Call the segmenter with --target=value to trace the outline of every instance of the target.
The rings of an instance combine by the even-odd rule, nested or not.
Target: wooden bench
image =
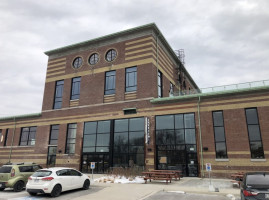
[[[174,173],[164,172],[157,172],[152,171],[148,172],[143,172],[141,173],[145,176],[144,179],[146,184],[148,179],[149,180],[150,180],[151,183],[151,180],[165,180],[167,185],[169,180],[170,184],[172,179],[172,178],[174,175]]]
[[[239,188],[242,180],[243,180],[244,172],[238,172],[234,174],[231,174],[231,178],[234,179],[230,182],[237,184],[238,184]]]
[[[175,180],[180,180],[180,177],[183,177],[182,172],[183,171],[175,170],[153,170],[153,172],[157,172],[168,173],[174,173],[173,178],[175,178]]]
[[[234,184],[235,184],[239,185],[237,186],[240,187],[240,183],[241,181],[234,180],[230,181]]]

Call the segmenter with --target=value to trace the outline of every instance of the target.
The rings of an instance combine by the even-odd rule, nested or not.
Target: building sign
[[[206,163],[206,171],[211,171],[212,170],[211,165],[211,163]]]
[[[164,164],[168,163],[167,162],[167,157],[160,157],[159,163]]]
[[[145,119],[145,135],[146,139],[145,137],[145,143],[148,144],[149,144],[150,140],[150,124],[149,119],[147,116]]]
[[[95,162],[91,162],[91,169],[95,169]]]

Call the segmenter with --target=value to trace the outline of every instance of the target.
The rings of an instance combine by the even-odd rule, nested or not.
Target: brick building
[[[48,57],[48,63],[42,109],[41,113],[3,118],[0,119],[0,165],[9,162],[26,162],[33,161],[44,166],[65,166],[74,167],[85,172],[90,172],[90,162],[96,162],[95,173],[104,173],[112,167],[129,167],[133,165],[148,169],[177,169],[182,170],[185,176],[205,176],[205,171],[204,167],[205,163],[212,163],[213,176],[220,177],[227,177],[235,171],[268,170],[269,146],[269,81],[258,82],[252,87],[231,88],[220,91],[205,91],[197,86],[177,56],[171,48],[155,24],[149,24],[80,43],[45,52]]]

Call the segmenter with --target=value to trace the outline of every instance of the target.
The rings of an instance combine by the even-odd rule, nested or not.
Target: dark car
[[[249,172],[244,175],[243,180],[241,184],[241,200],[269,200],[269,172]]]

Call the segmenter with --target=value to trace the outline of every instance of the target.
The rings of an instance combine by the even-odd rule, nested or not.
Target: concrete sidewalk
[[[172,183],[167,183],[160,181],[156,181],[148,182],[147,184],[143,183],[122,184],[114,183],[102,183],[96,182],[92,183],[91,187],[102,187],[102,189],[95,193],[90,194],[82,197],[76,198],[76,200],[92,199],[105,200],[109,199],[112,200],[126,200],[127,198],[131,200],[142,200],[160,191],[167,191],[204,194],[208,194],[225,196],[230,195],[232,200],[236,199],[231,197],[235,196],[237,200],[239,197],[239,188],[234,188],[232,183],[227,179],[212,179],[212,185],[220,192],[213,192],[209,191],[210,182],[208,178],[200,179],[202,178],[193,178],[185,177],[178,181],[172,180]],[[94,175],[94,179],[102,176],[100,175]]]

